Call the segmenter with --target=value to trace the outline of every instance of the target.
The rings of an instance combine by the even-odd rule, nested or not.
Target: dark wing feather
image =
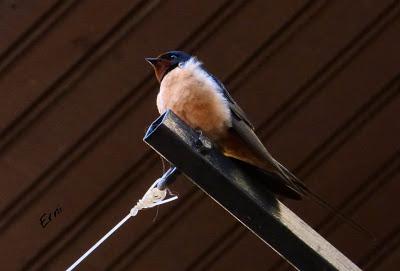
[[[259,156],[262,157],[265,162],[265,166],[264,170],[271,170],[275,172],[281,176],[282,185],[289,187],[292,190],[297,191],[299,196],[304,195],[306,188],[305,184],[300,180],[285,167],[276,160],[272,156],[265,147],[252,129],[242,121],[233,119],[232,127],[235,131],[246,144],[251,147],[254,152]]]
[[[229,103],[229,106],[233,115],[237,118],[233,120],[232,127],[249,146],[262,157],[264,157],[267,168],[272,169],[278,173],[282,178],[283,185],[289,188],[293,191],[297,192],[299,197],[304,194],[305,190],[305,186],[303,182],[302,182],[286,168],[272,157],[272,155],[270,154],[254,132],[254,127],[244,112],[240,107],[235,101],[223,84],[223,83],[210,73],[208,72],[211,78],[217,83],[220,88],[220,90]]]
[[[220,90],[229,103],[229,106],[234,116],[239,119],[244,121],[253,131],[254,127],[248,118],[245,113],[240,107],[234,100],[223,84],[223,83],[210,73],[208,71],[208,73],[213,80],[217,83],[220,89]]]

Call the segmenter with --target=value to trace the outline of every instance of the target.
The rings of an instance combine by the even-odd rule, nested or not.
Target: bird
[[[171,109],[176,115],[192,128],[207,136],[225,156],[233,160],[248,173],[253,176],[271,192],[289,199],[300,200],[304,198],[310,199],[329,210],[358,231],[374,239],[374,235],[330,204],[320,196],[305,185],[305,183],[292,173],[272,156],[256,134],[255,128],[243,110],[233,98],[221,81],[204,67],[203,63],[194,56],[182,51],[168,51],[156,57],[144,58],[154,69],[155,76],[160,86],[156,101],[157,109],[161,115]]]
[[[243,110],[233,98],[220,80],[206,69],[201,61],[188,53],[181,51],[169,51],[156,57],[149,57],[144,59],[153,67],[156,78],[160,86],[156,101],[157,109],[161,115],[169,109],[192,128],[202,133],[209,138],[224,155],[234,160],[243,168],[266,180],[264,183],[270,191],[284,197],[297,200],[302,199],[308,190],[304,183],[273,157],[263,144],[255,132],[255,128]]]

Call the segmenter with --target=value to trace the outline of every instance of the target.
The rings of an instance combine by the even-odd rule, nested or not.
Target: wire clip
[[[158,183],[163,181],[164,180],[163,176],[155,181],[145,194],[142,199],[139,200],[135,206],[131,209],[130,214],[132,217],[137,215],[138,211],[142,210],[142,209],[155,207],[155,206],[167,203],[177,199],[178,197],[175,195],[167,199],[165,199],[167,195],[167,189],[160,190],[157,186]]]
[[[130,218],[136,216],[139,211],[146,208],[150,208],[176,200],[178,198],[176,195],[172,195],[167,188],[163,189],[158,189],[158,184],[164,183],[169,176],[170,176],[170,172],[168,171],[160,178],[155,181],[144,195],[123,219],[116,225],[77,260],[65,271],[72,271],[76,267],[88,256],[119,228]],[[172,197],[166,199],[168,192]]]

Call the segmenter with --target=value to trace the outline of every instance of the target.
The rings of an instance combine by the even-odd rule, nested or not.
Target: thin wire
[[[136,216],[139,211],[146,208],[150,208],[176,200],[178,197],[170,193],[168,189],[161,190],[156,187],[159,182],[163,181],[169,176],[165,173],[162,177],[156,180],[150,187],[144,195],[130,211],[128,215],[127,215],[98,241],[88,250],[76,261],[65,271],[71,271],[77,266],[88,256],[96,249],[109,237],[119,228],[130,218]],[[165,199],[168,193],[172,197]]]
[[[76,261],[65,271],[71,271],[77,266],[89,255],[98,247],[110,236],[119,228],[130,218],[133,216],[130,213],[125,217],[117,224],[105,235],[98,241],[88,250]]]
[[[162,165],[162,169],[163,175],[166,171],[165,160],[164,159],[160,154],[159,157],[161,160]]]

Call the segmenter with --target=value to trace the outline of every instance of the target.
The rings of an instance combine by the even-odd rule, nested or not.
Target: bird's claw
[[[198,136],[194,143],[195,147],[202,153],[206,153],[208,151],[212,149],[212,143],[209,138],[204,135],[202,131],[197,129],[196,131],[198,135]]]

